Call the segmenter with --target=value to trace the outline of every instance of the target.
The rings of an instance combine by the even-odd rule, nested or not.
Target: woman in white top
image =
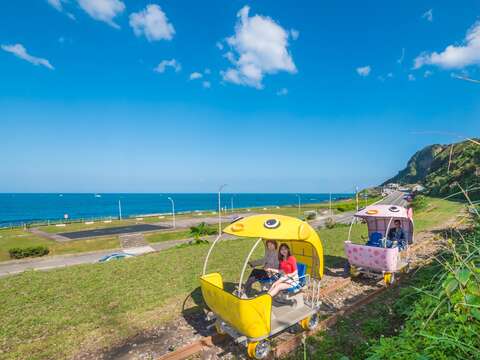
[[[265,255],[263,258],[253,261],[249,262],[250,267],[262,266],[262,268],[257,269],[253,269],[250,275],[245,284],[245,291],[247,295],[251,292],[253,284],[257,281],[261,279],[266,279],[271,277],[272,273],[271,269],[274,269],[278,271],[279,266],[279,262],[277,252],[277,242],[273,240],[267,240],[266,243]]]

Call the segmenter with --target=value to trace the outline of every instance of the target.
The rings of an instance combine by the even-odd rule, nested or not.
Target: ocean
[[[217,193],[112,193],[100,194],[78,193],[0,193],[0,226],[5,226],[17,224],[61,220],[68,214],[68,219],[95,219],[119,216],[119,200],[121,205],[122,217],[129,217],[148,214],[172,213],[172,206],[168,197],[173,198],[175,205],[175,212],[181,212],[214,210],[218,208]],[[221,193],[221,206],[229,209],[262,207],[298,204],[298,198],[296,194],[250,193]],[[312,194],[304,193],[299,195],[302,204],[328,201],[330,195],[324,193]],[[332,201],[353,196],[351,194],[332,194]]]

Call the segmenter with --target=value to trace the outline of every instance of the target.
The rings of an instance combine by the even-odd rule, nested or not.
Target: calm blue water
[[[171,212],[171,204],[167,197],[172,197],[175,202],[175,208],[176,212],[200,210],[217,210],[217,193],[210,193],[188,194],[184,193],[160,194],[97,194],[76,194],[72,193],[58,194],[16,194],[0,193],[0,225],[5,225],[11,223],[27,223],[36,221],[55,220],[63,219],[64,214],[68,214],[69,219],[86,219],[106,217],[118,217],[118,202],[121,201],[123,217],[145,214],[164,213]],[[233,201],[233,208],[238,208],[298,204],[298,197],[294,194],[250,194],[246,193],[234,194],[224,193],[221,198],[222,202],[221,206],[230,209]],[[300,194],[301,203],[317,203],[323,201],[328,201],[329,194]],[[353,194],[332,194],[332,199],[348,198]]]

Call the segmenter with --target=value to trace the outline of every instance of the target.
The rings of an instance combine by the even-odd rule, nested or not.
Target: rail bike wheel
[[[255,342],[249,342],[247,345],[247,353],[250,358],[259,360],[264,359],[268,356],[271,350],[271,346],[269,341],[267,340],[261,340],[263,341]]]
[[[353,278],[359,277],[360,276],[360,272],[356,267],[351,265],[350,268],[350,276]]]
[[[225,335],[226,333],[220,321],[218,320],[216,321],[215,322],[215,329],[217,334],[221,335]]]
[[[300,322],[300,326],[301,326],[303,330],[314,330],[319,324],[319,318],[317,313],[316,313],[301,320]]]
[[[395,280],[395,274],[393,273],[385,273],[384,276],[384,281],[386,286],[390,286],[394,284]]]

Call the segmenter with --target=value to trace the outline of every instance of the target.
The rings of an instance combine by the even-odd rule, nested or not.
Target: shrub
[[[325,220],[325,227],[328,229],[332,229],[336,226],[336,222],[335,222],[334,218],[330,217]]]
[[[204,222],[203,222],[195,226],[190,227],[190,235],[196,240],[198,240],[203,236],[213,235],[218,233],[218,231],[216,227],[211,225],[209,225]]]
[[[305,219],[308,220],[312,220],[316,219],[317,215],[317,212],[315,211],[308,211],[306,212],[305,213]]]
[[[417,211],[426,208],[428,204],[428,202],[425,196],[421,195],[417,195],[414,199],[412,203],[412,205],[413,209]]]
[[[9,254],[11,258],[15,259],[19,259],[29,257],[40,257],[48,254],[49,253],[49,249],[45,246],[30,246],[32,247],[18,248],[13,248],[9,249]]]

